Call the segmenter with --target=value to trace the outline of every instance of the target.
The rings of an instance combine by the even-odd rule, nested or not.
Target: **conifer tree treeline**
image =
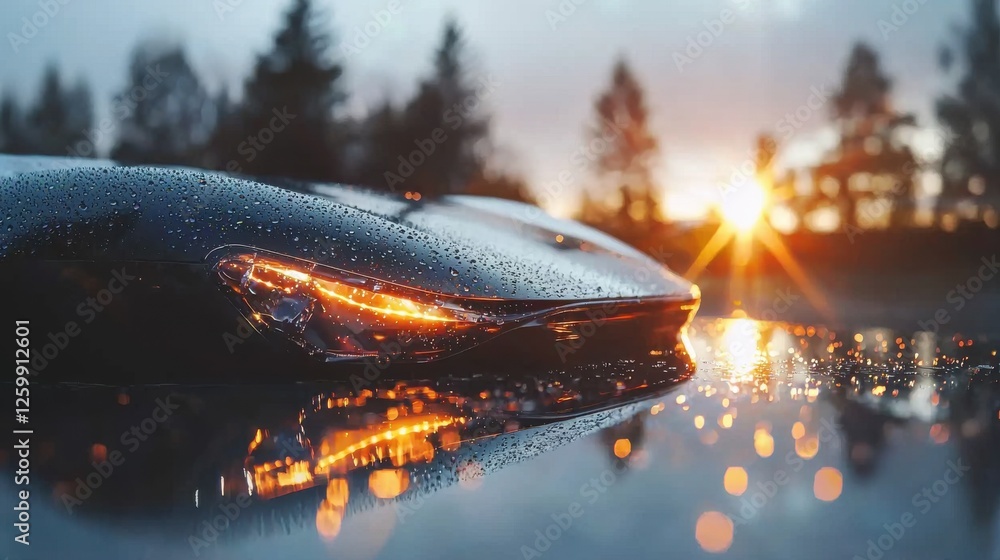
[[[447,20],[428,76],[420,83],[412,99],[398,107],[386,101],[360,120],[342,113],[348,94],[343,83],[344,68],[333,35],[311,0],[292,0],[270,49],[259,56],[238,100],[232,100],[226,90],[211,96],[180,46],[145,40],[134,49],[126,74],[126,87],[113,99],[110,123],[94,123],[90,92],[83,83],[68,87],[54,65],[47,70],[36,103],[23,109],[8,92],[0,96],[0,153],[94,157],[100,150],[121,163],[195,166],[254,176],[278,176],[312,181],[356,183],[387,191],[421,193],[421,197],[473,191],[520,200],[531,199],[524,181],[491,168],[490,121],[483,109],[491,92],[488,77],[475,75],[467,60],[467,44],[458,22]],[[111,143],[101,138],[114,136]]]
[[[470,63],[468,40],[455,20],[446,20],[426,73],[408,100],[376,102],[362,118],[347,114],[344,53],[324,14],[316,10],[312,0],[287,0],[290,4],[269,48],[260,55],[234,98],[227,89],[210,94],[181,46],[146,40],[135,47],[124,73],[125,85],[113,98],[110,116],[96,123],[90,91],[85,82],[68,80],[55,65],[47,67],[36,94],[23,106],[9,91],[0,92],[0,153],[86,156],[108,156],[123,163],[194,166],[253,176],[279,176],[311,181],[355,183],[387,191],[433,196],[461,193],[486,194],[520,200],[531,199],[526,183],[499,165],[487,107],[497,85],[493,77]],[[876,48],[856,43],[829,106],[841,140],[811,171],[816,187],[813,198],[790,205],[799,216],[836,207],[842,226],[858,227],[876,211],[885,217],[884,228],[914,225],[916,176],[929,164],[918,161],[902,139],[916,120],[892,107],[892,80],[884,73]],[[996,0],[968,0],[973,17],[940,59],[945,72],[962,71],[956,91],[937,101],[937,117],[948,134],[940,169],[943,193],[938,200],[938,215],[972,207],[996,217],[1000,198],[1000,16]],[[622,58],[612,68],[609,85],[595,98],[594,115],[585,136],[592,189],[585,189],[582,214],[597,223],[616,223],[639,232],[659,219],[660,189],[652,175],[660,145],[651,129],[647,97],[633,68]],[[610,209],[607,195],[619,195],[619,203]]]
[[[942,51],[941,65],[946,72],[957,66],[963,72],[956,92],[939,100],[937,104],[938,118],[947,131],[945,149],[941,164],[942,186],[943,191],[937,202],[939,212],[953,209],[963,199],[996,201],[1000,196],[1000,14],[995,0],[971,0],[972,14],[970,26],[958,32],[957,45],[947,47]]]
[[[4,95],[0,107],[0,152],[10,153],[66,156],[68,149],[86,141],[85,133],[92,127],[93,115],[91,95],[88,86],[82,81],[71,87],[67,87],[56,66],[49,66],[45,72],[36,102],[26,110],[22,110],[10,94]]]

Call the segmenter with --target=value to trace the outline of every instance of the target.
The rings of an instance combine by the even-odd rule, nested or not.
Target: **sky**
[[[781,159],[791,167],[815,162],[831,139],[827,107],[817,102],[834,90],[853,42],[864,39],[879,50],[884,70],[894,78],[894,98],[897,109],[916,113],[923,128],[918,149],[934,152],[934,99],[953,89],[954,80],[937,67],[939,48],[955,41],[954,28],[966,24],[969,0],[393,0],[316,0],[335,34],[333,52],[345,61],[350,113],[361,115],[387,98],[403,102],[413,93],[418,79],[431,71],[431,60],[446,16],[454,16],[468,33],[472,78],[487,78],[498,85],[482,99],[492,117],[500,161],[526,176],[544,206],[557,215],[570,212],[589,173],[576,164],[572,154],[587,147],[585,129],[593,117],[593,101],[609,82],[614,60],[626,56],[646,90],[652,128],[662,148],[655,172],[671,214],[676,217],[698,214],[749,156],[758,133],[772,131],[783,143]],[[237,93],[257,54],[267,50],[289,2],[281,0],[7,0],[0,5],[0,90],[12,92],[25,102],[37,89],[46,62],[55,61],[67,77],[86,77],[94,91],[99,118],[111,115],[111,97],[124,87],[129,50],[143,38],[181,40],[210,90],[226,87]],[[29,39],[22,17],[45,21]],[[377,31],[364,42],[355,41],[366,26]],[[47,4],[54,15],[47,18],[37,15]]]

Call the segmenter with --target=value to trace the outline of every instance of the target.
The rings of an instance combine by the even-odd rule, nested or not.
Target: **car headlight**
[[[265,334],[274,333],[329,361],[372,357],[382,360],[405,361],[424,361],[474,345],[484,337],[497,333],[505,322],[488,313],[474,311],[452,299],[352,274],[305,260],[246,247],[226,247],[209,255],[214,264],[212,269],[227,291],[236,298],[246,318]]]

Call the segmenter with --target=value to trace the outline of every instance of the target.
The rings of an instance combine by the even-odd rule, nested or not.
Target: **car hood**
[[[660,297],[694,300],[698,289],[642,253],[606,235],[576,222],[552,218],[534,206],[490,198],[462,196],[416,201],[353,187],[284,181],[260,181],[189,169],[115,166],[112,162],[8,157],[0,158],[0,187],[5,225],[0,231],[0,260],[36,259],[181,262],[202,263],[210,252],[224,245],[244,245],[306,259],[364,276],[456,297],[534,300],[578,300]]]

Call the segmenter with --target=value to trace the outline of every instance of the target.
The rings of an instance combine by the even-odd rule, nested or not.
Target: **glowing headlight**
[[[276,332],[310,352],[332,360],[365,357],[406,361],[425,361],[473,343],[482,336],[496,330],[495,320],[434,295],[347,274],[303,260],[247,248],[243,250],[228,250],[216,261],[213,269],[222,283],[240,302],[246,317],[261,330]]]

